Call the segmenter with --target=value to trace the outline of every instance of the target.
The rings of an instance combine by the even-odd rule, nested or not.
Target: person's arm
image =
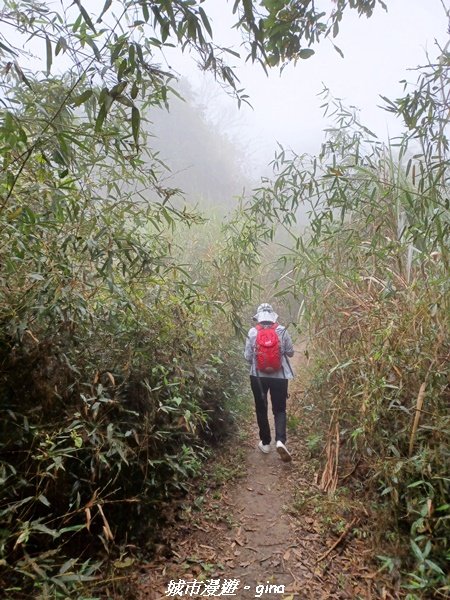
[[[285,328],[283,335],[283,342],[284,342],[283,346],[283,351],[285,355],[289,357],[293,357],[294,355],[294,349],[291,337],[287,330]]]
[[[247,336],[245,345],[244,356],[247,362],[252,363],[253,357],[253,346],[252,342],[251,335],[252,330],[250,330]]]

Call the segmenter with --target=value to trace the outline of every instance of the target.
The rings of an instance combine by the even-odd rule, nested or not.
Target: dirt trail
[[[148,567],[157,569],[158,577],[153,572],[146,577],[145,590],[140,598],[153,599],[164,597],[170,580],[186,582],[220,580],[219,593],[225,584],[230,592],[236,587],[234,596],[223,595],[219,596],[245,600],[256,597],[278,599],[283,598],[296,591],[294,578],[291,572],[292,564],[286,562],[297,548],[295,532],[292,521],[285,509],[293,502],[288,481],[292,476],[292,463],[283,463],[277,454],[273,441],[270,454],[264,454],[256,448],[259,439],[256,428],[254,428],[245,444],[245,463],[246,475],[236,483],[230,482],[222,492],[217,502],[210,501],[218,517],[217,522],[202,521],[194,517],[194,521],[178,527],[179,540],[172,540],[171,546],[177,554],[171,559],[164,562],[164,568],[158,562]],[[178,598],[203,597],[185,593],[170,597]],[[167,575],[163,587],[161,579],[164,570]],[[210,573],[205,574],[210,565],[214,565]],[[275,593],[274,585],[279,590],[286,593]],[[270,593],[263,593],[263,589],[271,589]],[[183,588],[188,592],[192,588]]]
[[[281,462],[272,441],[270,454],[262,454],[256,447],[259,439],[255,429],[249,445],[246,458],[247,476],[233,491],[232,498],[234,513],[237,523],[228,538],[234,556],[226,573],[228,578],[240,580],[239,597],[245,600],[255,597],[256,592],[261,598],[278,598],[284,596],[276,593],[275,589],[280,590],[291,589],[294,579],[285,561],[295,544],[295,535],[289,515],[284,510],[291,504],[292,498],[286,485],[287,480],[292,473],[292,465]],[[271,591],[267,593],[261,593],[266,589]]]
[[[290,432],[287,444],[293,455],[292,463],[283,463],[277,453],[273,441],[270,454],[264,454],[256,448],[259,438],[256,425],[250,423],[241,454],[234,460],[242,460],[245,474],[236,481],[229,481],[218,491],[212,491],[200,511],[189,511],[185,520],[177,524],[170,542],[171,556],[158,559],[145,567],[146,575],[141,579],[139,599],[222,597],[240,600],[259,598],[275,600],[312,599],[316,600],[393,598],[379,584],[363,558],[368,551],[363,541],[352,535],[352,514],[340,524],[341,532],[324,525],[319,498],[324,497],[315,483],[304,442],[304,436]],[[291,385],[288,415],[299,402],[302,381],[300,375]],[[297,351],[295,363],[296,372],[301,371],[303,352]],[[273,419],[270,426],[274,432]]]

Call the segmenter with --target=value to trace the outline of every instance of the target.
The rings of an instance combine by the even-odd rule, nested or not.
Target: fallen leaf
[[[245,568],[247,567],[255,561],[247,561],[249,562],[244,562],[239,565],[241,568]]]
[[[128,557],[123,560],[115,560],[113,564],[115,568],[120,569],[124,569],[129,567],[133,565],[135,561],[135,559],[131,557]]]

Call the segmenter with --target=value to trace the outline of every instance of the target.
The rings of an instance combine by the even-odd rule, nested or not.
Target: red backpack
[[[255,350],[256,348],[256,366],[257,370],[268,374],[280,370],[282,365],[281,361],[280,342],[276,330],[278,324],[274,322],[274,324],[266,328],[260,325],[256,325],[257,333]]]

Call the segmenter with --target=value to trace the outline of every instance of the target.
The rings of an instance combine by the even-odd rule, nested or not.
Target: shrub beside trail
[[[210,444],[216,443],[233,429],[233,399],[239,390],[241,359],[237,359],[235,335],[223,275],[202,248],[187,257],[188,241],[208,222],[206,217],[187,207],[178,191],[158,184],[164,168],[150,150],[143,131],[137,146],[136,121],[126,119],[128,107],[119,103],[109,107],[108,121],[100,128],[91,109],[70,101],[74,83],[69,77],[42,81],[29,77],[25,82],[15,70],[8,89],[12,101],[0,131],[2,163],[9,175],[1,181],[0,227],[2,242],[0,249],[0,409],[1,413],[0,436],[0,586],[8,598],[91,597],[101,585],[113,585],[142,543],[155,544],[167,517],[166,502],[183,494],[190,479],[198,474]],[[163,104],[163,96],[147,98],[150,105]],[[213,252],[224,243],[219,231]],[[235,302],[245,301],[245,294],[236,292]]]
[[[257,231],[262,244],[269,245],[280,228],[286,240],[279,263],[279,297],[287,296],[299,304],[299,328],[310,336],[309,350],[313,363],[310,388],[305,391],[304,418],[311,423],[311,443],[323,445],[321,488],[333,495],[340,486],[352,487],[359,498],[378,508],[371,513],[374,537],[378,540],[381,568],[389,570],[409,598],[447,597],[450,589],[448,577],[449,505],[449,383],[450,347],[449,324],[449,261],[450,223],[449,218],[448,131],[448,60],[444,54],[437,62],[420,70],[418,84],[396,103],[386,99],[388,109],[403,118],[407,127],[403,137],[387,147],[359,122],[358,114],[326,95],[325,108],[334,118],[319,156],[300,156],[280,150],[273,163],[274,178],[264,180],[244,209],[249,221],[264,213]],[[311,220],[310,230],[303,234],[296,228],[297,210],[302,203],[308,207]]]

